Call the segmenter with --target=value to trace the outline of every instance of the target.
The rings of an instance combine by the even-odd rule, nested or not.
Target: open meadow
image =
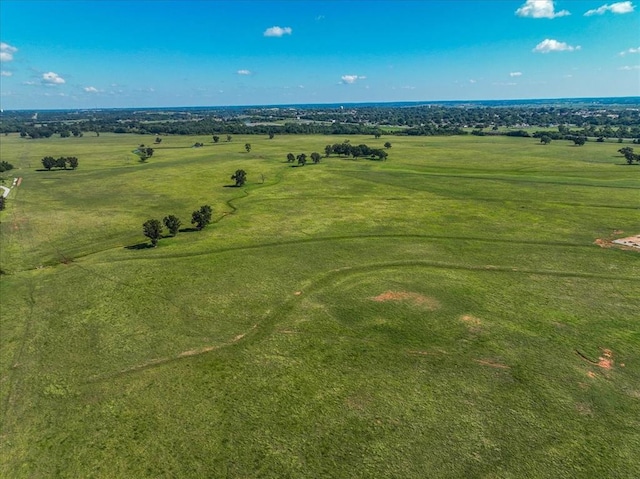
[[[640,165],[626,165],[618,144],[589,142],[580,148],[565,140],[543,145],[533,138],[459,136],[439,137],[234,136],[215,144],[209,136],[164,136],[157,146],[153,136],[84,133],[84,137],[29,140],[14,134],[0,138],[2,159],[15,165],[4,185],[21,176],[0,216],[0,374],[0,476],[8,478],[141,478],[145,477],[382,478],[640,477],[640,251],[607,246],[611,239],[640,233]],[[347,140],[377,148],[391,141],[388,161],[324,156],[324,146]],[[176,214],[188,230],[161,240],[155,249],[141,233],[144,221]],[[77,156],[78,169],[42,171],[41,157]],[[214,219],[203,231],[191,231],[191,212],[208,203]],[[287,153],[315,152],[323,153],[320,163],[297,167],[286,162]],[[143,142],[156,150],[143,164],[133,152]],[[230,178],[238,168],[247,171],[247,184],[237,189]]]

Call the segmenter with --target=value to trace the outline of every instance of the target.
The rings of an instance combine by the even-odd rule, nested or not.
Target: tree
[[[158,144],[162,142],[162,138],[158,137],[155,138],[155,143]]]
[[[169,231],[172,236],[176,236],[179,231],[181,225],[181,221],[174,215],[169,215],[163,218],[163,222],[165,226]]]
[[[306,163],[306,159],[307,157],[305,153],[302,153],[297,156],[298,164],[300,166],[304,166]]]
[[[55,160],[55,166],[58,168],[62,168],[66,169],[67,162],[65,157],[60,157]]]
[[[575,146],[583,146],[586,142],[587,141],[586,137],[582,136],[578,136],[572,138],[573,141]]]
[[[320,162],[321,156],[318,152],[312,152],[310,156],[314,164],[316,164]]]
[[[226,135],[226,140],[227,142],[231,142],[232,138],[232,136],[230,135]]]
[[[47,156],[41,159],[44,168],[48,170],[50,170],[55,166],[56,166],[56,159],[50,156]]]
[[[12,164],[11,164],[6,161],[1,161],[0,164],[0,172],[3,172],[8,171],[14,168]]]
[[[2,195],[0,195],[0,211],[4,210],[6,206],[5,205],[6,201],[4,196]]]
[[[69,165],[70,168],[74,170],[78,167],[78,158],[76,157],[68,157],[67,156],[66,161]]]
[[[551,140],[550,136],[546,135],[544,135],[540,137],[540,143],[545,144],[543,145],[548,145],[551,141]]]
[[[143,234],[150,239],[151,243],[154,247],[157,245],[158,241],[161,237],[162,233],[162,225],[160,221],[156,219],[151,219],[146,221],[143,225]]]
[[[217,135],[214,135],[213,138],[214,143],[218,143],[220,139],[221,138]]]
[[[273,139],[275,135],[273,132],[269,132],[269,139]]]
[[[329,155],[333,152],[333,148],[332,145],[326,145],[324,151],[325,151],[325,155],[326,157],[331,156]]]
[[[625,158],[627,162],[627,164],[631,165],[636,160],[639,164],[640,162],[640,155],[634,153],[634,152],[633,148],[629,147],[624,147],[618,150],[618,152],[622,154]]]
[[[239,187],[244,185],[246,181],[246,173],[243,169],[240,169],[236,170],[235,174],[231,176],[231,179],[235,180],[235,187]]]
[[[294,157],[293,153],[288,153],[287,156],[287,161],[288,163],[292,163],[295,162],[295,155]]]
[[[69,138],[71,136],[71,132],[68,130],[62,130],[64,131],[60,131],[60,138]]]
[[[392,147],[391,143],[387,141],[387,142],[384,143],[384,147],[387,149],[391,148]]]
[[[202,230],[206,225],[210,223],[212,214],[212,208],[208,205],[203,205],[197,210],[192,213],[192,218],[191,223],[196,225],[197,230]]]
[[[251,150],[251,145],[250,143],[246,143],[245,146],[245,150],[248,152],[252,151]]]

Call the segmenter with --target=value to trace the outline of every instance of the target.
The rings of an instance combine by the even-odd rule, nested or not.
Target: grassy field
[[[640,252],[595,246],[594,241],[640,233],[640,166],[625,166],[616,144],[589,143],[579,148],[560,140],[543,147],[536,139],[497,137],[351,137],[351,143],[379,147],[387,140],[393,144],[386,162],[328,157],[316,165],[290,167],[285,154],[318,151],[345,138],[317,136],[240,137],[213,145],[210,137],[165,137],[146,164],[131,152],[153,137],[88,134],[81,138],[25,140],[12,135],[0,139],[2,158],[17,167],[9,173],[24,180],[9,195],[1,220],[0,402],[1,406],[0,476],[10,478],[254,477],[277,478],[403,478],[640,477]],[[193,211],[207,203],[214,209],[213,223],[201,232],[184,231],[147,249],[141,223],[175,213],[187,228]],[[42,156],[78,156],[76,171],[38,171]],[[228,187],[236,168],[246,169],[249,182],[242,188]]]

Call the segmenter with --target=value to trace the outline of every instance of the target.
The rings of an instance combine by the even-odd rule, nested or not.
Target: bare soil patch
[[[613,244],[620,245],[636,249],[640,249],[640,234],[636,235],[618,239],[612,241]]]
[[[391,301],[398,302],[410,302],[417,306],[419,306],[431,310],[435,310],[440,307],[440,303],[435,298],[431,298],[414,292],[392,291],[387,291],[371,298],[371,300],[378,302],[387,302]]]
[[[599,367],[606,370],[611,370],[614,364],[613,354],[611,350],[606,348],[601,348],[601,354],[597,361],[592,360],[576,349],[576,352],[582,359],[591,364]],[[593,373],[589,372],[589,377],[594,377]]]
[[[624,249],[640,249],[640,234],[630,236],[622,238],[613,239],[613,236],[621,235],[624,232],[616,229],[609,238],[597,238],[593,243],[603,248],[617,247]]]

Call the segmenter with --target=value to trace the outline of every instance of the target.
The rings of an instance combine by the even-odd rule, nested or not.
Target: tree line
[[[168,215],[163,218],[162,222],[157,219],[149,219],[143,223],[143,234],[150,240],[153,247],[157,246],[158,241],[162,238],[164,229],[163,226],[167,228],[171,236],[176,236],[180,230],[182,223],[180,219],[174,215]],[[199,231],[203,229],[211,222],[212,214],[212,208],[208,205],[204,205],[192,213],[191,222],[195,227]]]
[[[78,157],[63,157],[55,158],[51,156],[44,156],[41,160],[43,166],[46,170],[50,171],[52,168],[67,169],[67,164],[74,171],[78,166]]]

